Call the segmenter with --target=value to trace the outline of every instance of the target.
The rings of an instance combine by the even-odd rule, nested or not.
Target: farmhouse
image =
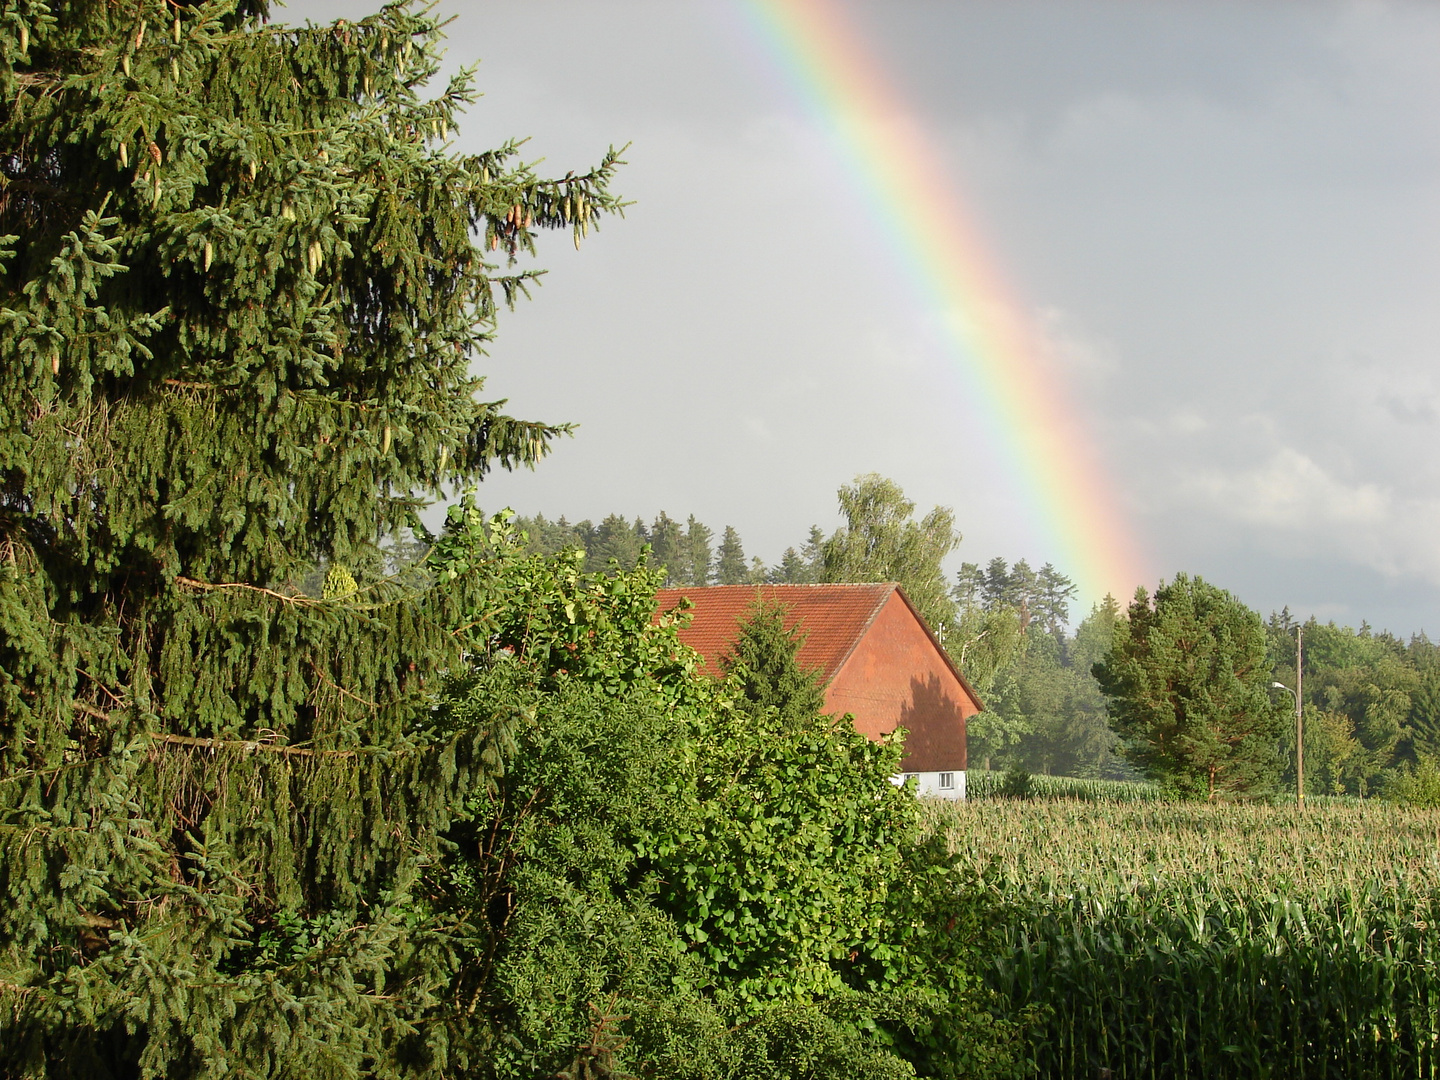
[[[965,797],[966,720],[981,710],[982,703],[896,583],[751,586],[747,585],[663,589],[657,596],[659,612],[671,611],[687,596],[693,604],[691,625],[680,631],[680,639],[704,656],[709,673],[720,674],[719,662],[738,635],[738,625],[757,597],[787,608],[786,627],[799,626],[805,640],[797,656],[802,667],[822,672],[827,713],[852,714],[856,730],[874,740],[900,726],[907,730],[903,777],[916,776],[920,793],[957,799]]]

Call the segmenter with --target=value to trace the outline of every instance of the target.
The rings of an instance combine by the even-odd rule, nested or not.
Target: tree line
[[[727,524],[719,535],[692,515],[681,521],[662,511],[649,523],[612,513],[598,524],[537,515],[514,518],[530,552],[550,554],[572,548],[583,551],[587,573],[630,570],[645,560],[662,575],[666,586],[898,581],[986,704],[986,712],[971,722],[971,761],[1084,777],[1126,777],[1135,775],[1118,756],[1090,666],[1103,654],[1118,614],[1112,602],[1097,607],[1072,635],[1069,627],[1075,584],[1050,563],[1033,570],[1025,560],[992,559],[983,567],[967,562],[952,576],[943,564],[961,542],[951,509],[937,506],[917,520],[915,504],[896,481],[869,473],[840,488],[836,495],[844,524],[830,534],[812,524],[803,543],[788,547],[773,566],[746,555],[739,531]]]
[[[874,474],[858,477],[836,493],[845,524],[828,536],[816,525],[772,567],[746,556],[738,530],[726,525],[716,546],[713,531],[690,515],[683,524],[663,511],[649,524],[612,514],[599,523],[517,517],[516,524],[532,552],[583,549],[588,572],[631,568],[647,557],[669,586],[895,580],[901,583],[987,706],[969,728],[971,766],[1096,779],[1162,778],[1191,793],[1244,794],[1294,790],[1295,772],[1293,701],[1280,686],[1294,688],[1297,620],[1286,609],[1263,620],[1234,595],[1182,573],[1124,607],[1108,595],[1072,626],[1073,580],[1049,563],[1034,569],[1026,560],[965,563],[951,576],[942,564],[961,542],[951,510],[938,506],[921,519],[898,483]],[[1415,791],[1440,758],[1440,648],[1421,633],[1405,640],[1362,624],[1357,630],[1312,618],[1304,623],[1304,727],[1307,794],[1360,796]],[[1151,693],[1160,684],[1172,687],[1165,701]],[[1151,743],[1164,737],[1172,748],[1158,754]],[[1203,791],[1190,782],[1203,773]]]
[[[639,516],[632,521],[618,514],[608,515],[597,524],[587,519],[571,524],[563,515],[552,522],[542,514],[514,519],[527,539],[527,550],[548,555],[573,547],[584,552],[587,573],[634,569],[648,550],[648,564],[663,571],[665,587],[778,583],[803,583],[819,581],[821,576],[823,534],[816,526],[802,549],[788,548],[777,565],[768,568],[758,556],[747,557],[740,533],[728,524],[718,534],[691,514],[683,524],[662,511],[648,524]]]

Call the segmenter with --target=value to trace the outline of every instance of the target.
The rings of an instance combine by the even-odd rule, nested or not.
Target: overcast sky
[[[1147,563],[1149,581],[1184,570],[1227,588],[1264,613],[1276,608],[1408,634],[1440,624],[1440,19],[1440,4],[1367,2],[849,0],[843,4],[933,144],[1011,288],[1065,373]],[[481,98],[462,123],[456,148],[477,151],[513,134],[555,174],[587,166],[610,144],[632,143],[616,187],[635,204],[576,253],[563,235],[541,248],[546,285],[506,320],[483,371],[515,415],[582,425],[537,471],[486,480],[481,505],[579,518],[666,512],[740,530],[748,552],[773,562],[814,524],[836,526],[835,488],[865,471],[893,477],[921,507],[954,506],[967,560],[1065,561],[1034,532],[978,426],[925,309],[826,140],[741,16],[738,0],[444,0],[452,61],[478,61]],[[356,18],[372,6],[343,0],[296,0],[274,13],[285,20]]]

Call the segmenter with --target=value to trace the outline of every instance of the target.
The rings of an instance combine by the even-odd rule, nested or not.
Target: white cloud
[[[1208,431],[1211,425],[1203,415],[1190,410],[1180,410],[1170,416],[1169,421],[1170,430],[1181,435],[1196,435]]]
[[[1391,497],[1374,483],[1348,484],[1334,477],[1308,456],[1290,447],[1283,447],[1259,467],[1231,473],[1212,468],[1195,472],[1189,482],[1194,495],[1206,503],[1211,510],[1250,524],[1300,530],[1341,525],[1376,525],[1392,514]]]
[[[1080,379],[1099,379],[1116,374],[1120,369],[1120,361],[1114,343],[1086,331],[1073,314],[1055,306],[1048,306],[1037,311],[1034,317],[1036,336],[1043,351],[1056,366]]]
[[[1440,496],[1399,496],[1391,487],[1368,479],[1348,480],[1338,476],[1301,451],[1282,446],[1256,467],[1227,471],[1214,468],[1196,469],[1181,481],[1175,494],[1195,510],[1249,529],[1265,546],[1307,557],[1341,557],[1392,578],[1414,576],[1440,585]]]

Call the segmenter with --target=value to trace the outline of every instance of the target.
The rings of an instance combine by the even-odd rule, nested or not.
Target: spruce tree
[[[510,418],[469,369],[493,332],[497,308],[523,292],[533,273],[514,267],[542,229],[570,229],[577,242],[616,201],[607,191],[615,154],[590,171],[547,180],[519,161],[515,144],[463,157],[445,143],[471,93],[468,72],[431,100],[419,92],[438,67],[437,23],[401,2],[364,21],[296,29],[267,25],[264,0],[202,3],[16,0],[0,28],[0,603],[0,1076],[398,1075],[446,1070],[446,1041],[429,1023],[459,1010],[448,976],[464,944],[427,917],[421,885],[457,791],[482,788],[505,751],[504,725],[441,737],[430,730],[430,682],[465,649],[463,581],[441,594],[422,573],[383,579],[378,545],[448,487],[539,459],[562,427]],[[316,565],[327,568],[317,596],[298,587]]]
[[[737,530],[727,525],[723,532],[721,542],[716,552],[714,579],[719,585],[734,585],[747,583],[749,576],[742,542]]]
[[[807,540],[800,553],[807,569],[806,583],[813,583],[823,580],[825,535],[818,525],[811,525]]]
[[[789,547],[783,552],[779,564],[769,570],[766,576],[767,582],[773,584],[797,584],[806,582],[808,568],[794,547]]]
[[[649,530],[649,537],[652,549],[652,563],[666,572],[665,585],[669,587],[680,583],[679,571],[683,570],[685,553],[682,549],[684,537],[680,524],[662,511],[653,521]]]
[[[644,546],[648,540],[642,523],[638,519],[632,524],[622,516],[613,514],[607,516],[596,529],[591,540],[586,546],[587,553],[586,568],[588,572],[602,572],[612,568],[612,562],[622,570],[634,569],[639,560]]]
[[[797,657],[806,637],[798,624],[786,626],[788,610],[783,604],[759,599],[752,603],[741,621],[734,646],[719,660],[722,671],[738,680],[742,695],[741,708],[760,717],[772,712],[786,725],[798,725],[819,715],[824,705],[824,685],[817,672],[807,670],[800,665]]]
[[[681,585],[707,586],[711,582],[712,541],[713,533],[709,527],[698,521],[693,515],[688,515],[684,547],[685,557],[682,561],[683,570],[675,573]]]

